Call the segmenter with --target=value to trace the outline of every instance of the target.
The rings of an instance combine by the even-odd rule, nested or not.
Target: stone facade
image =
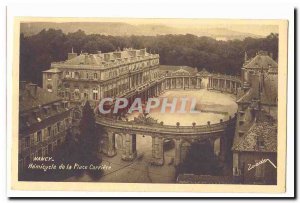
[[[22,81],[20,82],[19,115],[19,167],[20,171],[27,167],[30,162],[32,162],[34,157],[41,157],[50,156],[55,151],[56,147],[64,142],[67,130],[72,127],[72,110],[70,107],[69,102],[65,101],[51,93],[50,93],[34,84],[28,83]]]
[[[91,104],[95,104],[100,98],[109,97],[122,97],[131,93],[152,81],[155,81],[158,77],[159,55],[146,52],[146,49],[137,50],[133,49],[125,49],[122,51],[118,51],[107,53],[90,54],[82,53],[78,55],[75,53],[69,53],[69,57],[67,61],[52,63],[50,69],[43,72],[43,88],[50,92],[54,92],[63,98],[70,101],[80,103],[84,101],[89,100]]]

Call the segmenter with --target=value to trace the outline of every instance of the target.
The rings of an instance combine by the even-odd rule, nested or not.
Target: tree
[[[215,72],[235,75],[239,75],[244,61],[244,53],[247,52],[249,58],[254,57],[259,50],[263,50],[273,54],[274,60],[278,60],[278,34],[272,33],[264,38],[256,38],[248,37],[242,40],[238,40],[218,41],[213,38],[204,36],[200,37],[191,34],[181,35],[176,35],[138,36],[110,36],[98,34],[86,34],[81,30],[71,33],[65,34],[60,30],[50,29],[44,30],[35,35],[29,36],[20,35],[20,80],[27,80],[42,86],[42,71],[46,70],[50,68],[51,62],[62,61],[67,59],[67,53],[73,49],[77,54],[82,51],[90,53],[97,53],[97,51],[107,52],[130,47],[138,49],[143,48],[147,48],[148,52],[160,54],[160,64],[165,65],[185,65],[198,68],[199,70],[203,68],[210,72]],[[38,74],[29,74],[33,72]]]
[[[100,138],[97,133],[97,130],[95,120],[95,116],[93,110],[90,105],[88,101],[87,101],[84,106],[82,112],[82,117],[80,121],[79,126],[80,133],[79,140],[81,151],[81,153],[82,163],[89,164],[93,163],[97,164],[101,163],[101,159],[99,159],[98,150],[100,139],[99,141]]]

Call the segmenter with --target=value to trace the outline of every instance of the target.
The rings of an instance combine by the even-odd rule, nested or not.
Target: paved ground
[[[110,158],[110,157],[103,156],[103,160],[102,164],[111,165],[111,170],[105,170],[103,175],[99,181],[100,182],[109,182],[144,183],[149,183],[153,182],[158,183],[170,183],[175,182],[175,170],[174,166],[169,164],[174,156],[175,150],[173,149],[165,152],[165,164],[162,166],[153,166],[148,163],[151,158],[152,148],[152,138],[148,136],[137,136],[137,144],[138,158],[133,161],[125,161],[121,160],[120,152],[115,156]],[[80,181],[78,182],[94,181],[86,174],[81,177],[77,178],[71,178],[66,181]]]
[[[170,108],[167,108],[165,113],[161,113],[161,105],[155,109],[151,110],[149,115],[153,118],[158,120],[158,122],[163,121],[167,125],[175,125],[179,121],[181,126],[191,126],[194,121],[198,125],[206,125],[209,120],[211,124],[220,122],[220,119],[228,120],[229,116],[233,116],[237,109],[237,105],[235,101],[235,96],[231,94],[209,91],[205,89],[199,90],[176,90],[168,91],[159,96],[162,98],[168,98],[168,102],[172,103],[174,97],[178,98],[175,112],[170,112]],[[185,111],[188,113],[179,113],[181,106],[181,98],[187,98],[188,100]],[[194,98],[196,102],[196,110],[201,112],[199,113],[191,113],[190,110],[192,106],[191,102]],[[139,112],[134,112],[128,116],[129,120],[133,120],[134,117],[138,116]],[[222,112],[227,113],[227,115],[220,113],[213,113],[209,111]]]

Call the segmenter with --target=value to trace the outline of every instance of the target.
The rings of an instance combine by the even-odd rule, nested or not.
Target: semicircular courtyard
[[[181,126],[190,126],[194,123],[197,125],[206,125],[208,121],[212,124],[219,123],[221,119],[223,121],[227,120],[237,112],[236,95],[231,94],[227,93],[222,93],[218,91],[211,91],[204,89],[198,90],[169,90],[160,95],[159,98],[168,98],[168,103],[172,102],[174,98],[177,98],[177,104],[173,113],[170,108],[166,108],[166,112],[161,112],[161,105],[158,107],[150,111],[149,116],[154,119],[158,122],[162,122],[166,125],[173,125],[175,126],[178,121]],[[179,111],[182,106],[182,102],[180,102],[180,98],[186,98],[187,104],[185,105],[186,109],[182,112]],[[196,107],[197,113],[191,112],[189,107],[192,107],[191,101],[196,101]],[[137,117],[140,113],[136,111],[128,116],[129,120],[132,120]]]
[[[129,161],[124,158],[124,142],[128,141],[126,136],[116,133],[111,141],[116,152],[111,156],[103,156],[104,163],[109,163],[112,169],[104,174],[100,181],[107,182],[149,182],[166,183],[175,182],[176,164],[176,157],[179,153],[175,151],[177,143],[175,139],[163,138],[161,143],[162,164],[153,164],[153,157],[157,153],[155,149],[158,140],[155,137],[141,133],[137,133],[129,139],[134,146],[131,145],[129,151],[134,148],[135,154]],[[205,126],[209,123],[213,125],[230,119],[237,112],[236,95],[218,91],[204,89],[188,90],[166,90],[159,95],[158,98],[167,98],[169,104],[176,97],[177,99],[185,98],[190,102],[193,98],[196,102],[195,108],[199,113],[189,112],[190,104],[187,102],[185,113],[177,113],[181,107],[181,103],[177,102],[175,112],[171,112],[171,108],[167,108],[165,112],[161,112],[161,105],[151,111],[147,116],[155,120],[159,123],[163,122],[167,126],[174,126],[178,123],[183,127],[188,127],[192,128],[193,122],[198,126]],[[186,156],[191,143],[187,141],[180,141],[180,157]],[[216,139],[212,143],[215,155],[219,155],[221,152],[220,139]],[[144,115],[136,111],[127,116],[129,123],[138,117]]]

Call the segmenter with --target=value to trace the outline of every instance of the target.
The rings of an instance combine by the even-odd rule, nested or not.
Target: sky
[[[108,18],[101,20],[104,22],[122,22],[131,24],[135,25],[148,24],[157,24],[164,25],[181,28],[188,27],[189,29],[196,28],[201,28],[205,29],[214,28],[227,28],[236,31],[246,33],[250,33],[258,35],[267,36],[272,32],[274,33],[278,33],[278,26],[276,20],[263,21],[259,20],[243,20],[242,22],[239,20],[224,20],[218,19],[220,20],[202,19],[164,19],[154,18],[150,19],[142,18],[138,19],[132,18],[124,18],[120,19],[116,18]]]
[[[209,29],[224,28],[230,30],[239,32],[252,34],[264,37],[272,33],[278,33],[278,20],[246,20],[214,19],[200,19],[182,18],[178,19],[174,18],[115,18],[54,18],[40,18],[39,20],[35,20],[32,22],[47,22],[56,23],[79,22],[83,23],[86,22],[112,22],[125,23],[133,25],[164,25],[170,27],[182,29],[184,30],[186,28],[187,33],[196,33],[200,30],[209,32]],[[30,25],[30,22],[25,23]]]

